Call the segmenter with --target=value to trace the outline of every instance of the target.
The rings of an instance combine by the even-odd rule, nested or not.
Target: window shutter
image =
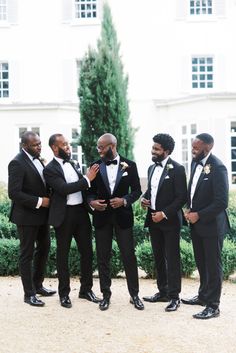
[[[18,21],[18,0],[8,0],[7,4],[8,6],[8,22],[11,24],[16,24]]]
[[[188,1],[190,0],[176,0],[176,18],[179,20],[184,20],[188,14],[188,7],[189,9]]]
[[[216,16],[221,17],[225,17],[226,13],[226,7],[225,0],[216,0],[212,2],[213,6],[213,12]]]
[[[73,15],[73,12],[74,0],[62,0],[62,22],[65,23],[70,23],[72,19]]]
[[[12,102],[16,102],[20,101],[20,84],[21,80],[20,75],[19,62],[17,61],[10,61],[9,64],[9,97]]]

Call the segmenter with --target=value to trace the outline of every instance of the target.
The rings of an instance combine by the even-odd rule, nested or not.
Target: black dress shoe
[[[72,306],[71,300],[70,300],[69,296],[64,296],[66,297],[61,297],[60,300],[61,306],[65,307],[66,308],[71,308]]]
[[[178,299],[171,299],[169,303],[165,309],[166,312],[176,311],[180,305],[180,300]]]
[[[159,293],[157,293],[152,296],[147,296],[143,297],[143,300],[149,302],[153,303],[158,302],[167,302],[170,300],[166,297],[168,296],[162,295],[158,292]]]
[[[192,305],[199,305],[204,306],[207,304],[205,303],[201,299],[200,300],[198,296],[194,296],[193,298],[187,299],[181,299],[181,301],[183,304]]]
[[[99,309],[103,311],[107,310],[109,308],[110,302],[110,298],[104,298],[100,301],[99,305]]]
[[[54,295],[57,292],[54,290],[48,289],[42,286],[42,287],[37,289],[36,292],[38,294],[42,296],[45,296],[46,297]]]
[[[91,290],[87,292],[80,292],[78,297],[82,299],[85,299],[92,302],[97,303],[102,302],[100,301],[102,300],[97,297],[96,296],[92,290]]]
[[[134,305],[135,308],[139,310],[143,310],[144,308],[144,306],[138,295],[136,296],[132,296],[130,299],[130,303]]]
[[[45,303],[37,298],[34,294],[33,296],[24,296],[24,302],[33,306],[41,307],[45,305]]]
[[[210,307],[206,307],[203,311],[193,315],[193,318],[198,319],[202,319],[204,320],[212,318],[217,317],[220,315],[220,311],[219,308],[213,309],[215,308]]]

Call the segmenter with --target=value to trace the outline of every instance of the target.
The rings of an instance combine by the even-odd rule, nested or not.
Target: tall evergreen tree
[[[131,126],[129,116],[129,112],[127,96],[127,91],[128,77],[124,75],[122,63],[119,52],[119,46],[115,29],[112,20],[111,12],[109,6],[105,4],[103,10],[103,17],[101,35],[101,39],[98,39],[97,50],[89,49],[82,61],[80,75],[80,87],[78,92],[80,99],[81,131],[80,142],[82,146],[87,164],[91,162],[97,158],[96,143],[98,137],[107,132],[114,134],[118,140],[118,147],[119,153],[129,158],[133,157],[132,149],[133,149],[134,130]]]

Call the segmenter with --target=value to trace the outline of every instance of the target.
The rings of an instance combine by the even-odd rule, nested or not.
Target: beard
[[[193,161],[198,162],[202,160],[205,156],[204,151],[202,151],[199,155],[193,158]]]
[[[29,148],[30,149],[25,149],[32,157],[39,158],[40,156],[40,152],[35,151]]]
[[[162,155],[154,155],[152,156],[152,160],[155,164],[155,162],[159,162],[159,163],[163,161],[165,158],[164,152]]]
[[[111,148],[110,146],[108,150],[105,154],[104,157],[101,158],[104,162],[109,161],[114,159],[114,156]]]
[[[71,157],[71,153],[67,154],[63,149],[59,148],[58,152],[58,156],[62,159],[68,161],[69,161]]]

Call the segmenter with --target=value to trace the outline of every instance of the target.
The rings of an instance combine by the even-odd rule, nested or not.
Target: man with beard
[[[226,168],[218,158],[211,154],[214,143],[213,137],[205,132],[196,136],[192,143],[192,153],[193,159],[191,167],[191,173],[188,190],[188,209],[185,215],[186,219],[190,224],[191,234],[195,258],[200,277],[200,286],[198,291],[198,295],[190,299],[181,299],[184,304],[207,306],[203,311],[192,316],[197,319],[208,319],[219,316],[220,312],[219,309],[222,281],[222,270],[221,253],[224,235],[229,229],[229,223],[226,211],[228,203],[228,178]]]
[[[30,305],[39,307],[44,306],[45,303],[36,297],[36,293],[42,296],[51,296],[57,292],[43,287],[44,273],[50,245],[49,228],[47,224],[48,217],[49,197],[49,191],[46,185],[43,175],[44,166],[40,160],[41,146],[41,142],[39,136],[32,131],[28,131],[23,134],[21,141],[22,150],[9,164],[8,168],[9,172],[8,187],[9,196],[12,201],[12,206],[10,216],[10,220],[17,225],[20,241],[20,254],[19,263],[21,278],[24,290],[24,301]]]
[[[57,271],[59,283],[58,288],[61,306],[67,308],[71,308],[72,304],[69,296],[70,290],[70,277],[68,263],[69,251],[73,235],[76,241],[80,254],[80,264],[81,272],[79,298],[86,299],[97,304],[99,300],[95,295],[91,289],[93,284],[92,273],[92,246],[91,225],[87,209],[86,209],[84,192],[90,187],[90,183],[95,177],[98,170],[97,164],[90,168],[84,176],[76,169],[70,159],[71,155],[69,143],[62,134],[53,134],[49,140],[49,144],[54,154],[54,158],[46,167],[44,171],[45,180],[52,189],[52,194],[49,215],[49,224],[54,226],[55,230],[57,245]]]
[[[187,192],[186,179],[184,167],[169,157],[173,150],[175,143],[172,137],[167,134],[158,134],[153,137],[152,156],[153,163],[148,170],[148,187],[141,200],[141,204],[144,209],[148,209],[145,224],[149,229],[152,247],[157,273],[157,285],[159,292],[151,296],[142,297],[145,301],[153,303],[160,302],[169,302],[165,310],[168,312],[177,310],[180,304],[179,295],[181,288],[180,249],[180,230],[183,218],[182,207],[186,201]]]
[[[99,164],[99,171],[96,177],[92,182],[91,188],[89,191],[89,202],[94,211],[93,216],[93,223],[95,227],[95,231],[97,255],[101,292],[103,293],[103,299],[99,305],[100,311],[109,309],[111,293],[110,262],[111,257],[113,232],[115,232],[116,238],[121,254],[125,270],[128,288],[130,295],[130,301],[136,309],[143,310],[144,306],[138,295],[139,289],[137,263],[134,250],[133,229],[133,219],[132,204],[141,196],[141,190],[139,178],[136,165],[133,161],[124,158],[117,153],[117,140],[115,136],[107,132],[99,138],[97,144],[97,149],[101,159],[95,162]]]

